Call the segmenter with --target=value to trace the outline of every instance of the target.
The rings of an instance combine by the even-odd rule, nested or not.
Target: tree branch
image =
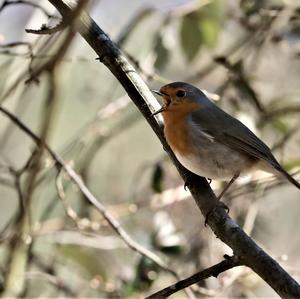
[[[201,281],[210,277],[217,277],[221,273],[232,268],[236,267],[241,265],[239,259],[234,256],[230,257],[227,257],[221,262],[213,266],[199,272],[185,279],[179,281],[145,298],[148,299],[162,299],[166,298],[175,293],[193,284]]]

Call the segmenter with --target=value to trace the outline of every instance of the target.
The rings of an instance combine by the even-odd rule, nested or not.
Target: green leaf
[[[199,24],[201,32],[202,38],[203,43],[209,48],[211,48],[215,47],[218,37],[219,27],[219,23],[214,20],[207,18],[205,18],[200,20],[200,24]]]
[[[214,0],[203,6],[198,10],[188,14],[183,17],[181,22],[180,33],[180,39],[182,48],[186,57],[189,62],[193,60],[203,45],[211,49],[216,45],[218,38],[220,26],[222,20],[224,15],[224,0]]]
[[[187,15],[182,18],[181,24],[180,35],[181,45],[183,49],[184,53],[186,57],[189,62],[193,60],[198,52],[202,43],[202,33],[200,29],[198,16],[197,13],[193,12],[193,13]]]

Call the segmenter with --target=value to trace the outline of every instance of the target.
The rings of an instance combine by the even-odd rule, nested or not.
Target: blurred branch
[[[129,37],[130,35],[139,24],[146,18],[150,15],[154,13],[156,11],[151,7],[147,7],[143,9],[142,9],[135,15],[130,20],[126,25],[122,27],[121,31],[115,39],[114,39],[119,48],[123,50],[125,52],[123,48],[125,43]],[[146,82],[148,80],[156,80],[162,83],[166,83],[167,81],[166,79],[155,73],[153,69],[149,70],[145,69],[137,58],[131,55],[126,51],[126,55],[130,60],[133,64],[140,72],[145,78]],[[159,30],[160,32],[162,28],[162,26],[158,26]]]
[[[52,265],[48,264],[45,263],[40,257],[35,254],[31,253],[30,257],[30,261],[32,262],[39,268],[44,272],[40,273],[36,273],[28,272],[26,274],[26,278],[29,279],[39,278],[43,279],[44,278],[48,281],[56,286],[58,290],[62,291],[69,297],[76,298],[77,296],[76,292],[75,292],[67,285],[66,281],[59,277],[58,276],[55,269]]]
[[[13,165],[8,167],[8,168],[11,175],[13,176],[15,189],[17,193],[19,202],[20,212],[20,217],[25,213],[26,205],[27,202],[25,200],[22,188],[22,181],[21,183],[22,176],[27,172],[25,171],[30,171],[32,166],[34,167],[34,165],[36,162],[36,157],[38,153],[38,149],[35,149],[29,157],[24,165],[19,169],[14,169]],[[18,219],[18,217],[15,218]]]
[[[26,32],[29,33],[37,34],[42,35],[48,34],[48,35],[56,33],[63,30],[64,29],[69,25],[69,22],[67,21],[62,21],[55,25],[55,26],[50,28],[43,24],[41,28],[37,30],[33,29],[25,29]]]
[[[31,271],[30,272],[26,272],[26,280],[44,280],[54,285],[58,290],[62,291],[68,296],[72,298],[75,297],[76,299],[76,294],[68,287],[65,284],[63,280],[56,276],[52,274],[46,273],[48,272],[44,272],[34,271],[36,272]],[[48,270],[44,268],[43,268],[42,270]]]
[[[28,42],[18,41],[20,42],[15,42],[4,44],[0,44],[0,48],[2,49],[13,48],[13,47],[26,46],[28,48],[28,52],[25,54],[32,54],[33,48],[32,50],[32,45]],[[3,53],[5,52],[0,52]]]
[[[31,1],[25,0],[4,0],[4,1],[0,7],[0,12],[4,10],[4,8],[5,8],[11,5],[25,5],[30,6],[34,8],[36,8],[42,11],[46,17],[50,18],[54,18],[54,16],[47,12],[47,10],[40,5]]]
[[[300,122],[296,122],[298,123],[290,129],[287,133],[272,146],[272,151],[282,150],[285,145],[287,144],[288,140],[292,138],[299,130]]]
[[[267,254],[248,236],[244,232],[227,214],[222,208],[216,207],[218,202],[209,185],[205,179],[188,173],[177,161],[165,140],[161,129],[155,119],[151,116],[151,112],[145,102],[145,99],[151,106],[158,105],[148,88],[125,58],[117,47],[110,39],[86,13],[82,13],[78,27],[78,31],[86,40],[99,56],[101,62],[105,64],[120,82],[159,138],[178,169],[182,177],[186,180],[187,176],[194,178],[191,183],[189,188],[194,198],[202,213],[206,216],[209,211],[208,223],[218,237],[233,249],[234,253],[240,258],[242,264],[249,266],[252,269],[263,279],[282,297],[300,297],[300,287],[296,281],[274,260]],[[67,17],[72,9],[67,4],[60,0],[49,0],[58,10],[63,17]]]
[[[257,110],[263,114],[267,113],[266,112],[256,92],[252,86],[251,86],[248,78],[247,78],[243,68],[243,65],[241,60],[235,63],[236,64],[231,64],[225,56],[220,56],[215,58],[215,61],[220,64],[224,66],[229,72],[231,76],[231,80],[235,87],[253,103]]]
[[[10,48],[18,47],[23,46],[27,47],[28,50],[27,53],[21,54],[14,54],[20,56],[21,55],[27,57],[29,57],[30,61],[28,67],[28,71],[30,76],[32,76],[33,72],[32,63],[33,65],[33,59],[35,58],[32,45],[28,42],[24,42],[20,41],[21,42],[16,42],[4,44],[0,44],[0,48],[3,49],[8,49],[1,52],[0,53],[1,54],[12,55],[12,53],[10,50]],[[37,80],[36,82],[38,82]]]
[[[175,293],[185,288],[201,281],[210,277],[217,277],[221,273],[228,270],[241,265],[241,263],[236,256],[229,257],[225,256],[225,260],[213,266],[199,272],[185,279],[179,281],[145,298],[148,299],[162,299],[166,298]]]
[[[58,32],[63,30],[64,29],[69,26],[74,26],[74,22],[88,3],[88,1],[79,0],[77,3],[76,7],[66,16],[56,25],[53,27],[48,27],[47,25],[43,24],[40,29],[36,30],[37,29],[25,29],[26,32],[29,33],[41,35],[50,35]]]
[[[64,26],[58,25],[54,28],[52,33],[57,32],[69,26],[69,33],[66,38],[65,42],[62,43],[61,48],[57,51],[55,56],[36,70],[32,73],[29,79],[24,82],[28,83],[36,79],[41,73],[45,71],[52,72],[54,69],[58,61],[62,59],[70,43],[74,36],[75,24],[76,19],[80,14],[84,7],[87,5],[88,1],[84,0],[79,0],[76,6],[73,11],[69,14],[67,18],[60,23]],[[52,29],[45,26],[41,26],[43,27],[39,30],[25,30],[28,32],[36,34],[43,34],[42,32],[46,32],[45,34],[49,34]],[[59,27],[60,29],[56,28]]]
[[[249,47],[249,43],[254,39],[255,39],[255,35],[252,35],[248,34],[237,40],[235,44],[234,44],[228,48],[223,55],[223,56],[227,57],[235,55],[235,54],[243,48],[248,47]],[[197,82],[207,76],[216,69],[217,66],[220,66],[213,59],[212,61],[205,66],[204,66],[202,70],[197,71],[196,73],[184,78],[185,81],[190,82]]]
[[[245,185],[242,185],[233,189],[232,191],[228,192],[227,197],[228,198],[233,199],[231,198],[236,198],[247,195],[253,193],[253,190],[259,187],[266,191],[273,189],[279,186],[285,185],[287,184],[286,180],[283,179],[279,180],[277,178],[273,179],[268,178],[266,179],[260,179],[253,181],[249,184]],[[299,174],[299,171],[294,173],[293,172],[292,176]]]
[[[0,43],[0,49],[4,49],[0,52],[1,55],[5,55],[17,57],[25,59],[36,60],[50,59],[54,57],[56,55],[54,54],[37,54],[33,52],[33,46],[31,43],[22,41],[17,41],[15,42],[3,44]],[[87,57],[82,56],[78,56],[76,57],[65,57],[60,60],[62,62],[70,62],[70,63],[75,61],[78,62],[87,62],[94,63],[94,60]],[[19,52],[15,51],[15,52],[11,51],[11,48],[15,48],[17,47],[26,47],[28,51],[24,52]],[[32,65],[32,60],[31,63]]]
[[[263,125],[269,122],[275,118],[278,117],[287,116],[292,114],[296,114],[300,113],[300,106],[295,105],[293,106],[289,106],[276,109],[277,110],[270,111],[261,119],[260,124],[261,125]]]
[[[131,61],[134,66],[145,78],[145,80],[155,80],[163,84],[165,84],[170,81],[165,78],[159,75],[153,71],[149,70],[149,71],[145,69],[137,59],[133,56],[127,52],[126,53],[127,58]]]
[[[154,12],[154,9],[150,7],[146,8],[145,8],[140,11],[124,26],[123,26],[121,31],[118,35],[116,42],[120,48],[121,47],[122,47],[129,36],[140,22],[143,21],[143,20]]]
[[[103,250],[108,250],[108,251],[116,249],[122,249],[126,248],[125,244],[121,241],[119,237],[111,236],[101,236],[94,233],[89,233],[74,231],[68,231],[64,230],[54,231],[52,230],[46,233],[39,234],[39,232],[35,233],[35,236],[45,236],[50,235],[50,242],[53,243],[68,245],[74,245],[88,247]]]
[[[38,145],[39,149],[35,157],[35,165],[31,170],[28,176],[26,191],[24,197],[22,200],[22,206],[26,204],[26,208],[22,209],[17,228],[18,234],[12,244],[10,257],[4,285],[3,298],[11,296],[14,297],[18,297],[23,294],[25,287],[25,273],[27,266],[30,249],[32,243],[31,232],[31,220],[30,211],[35,187],[35,183],[40,167],[43,150],[43,145],[47,137],[49,126],[53,111],[53,105],[55,97],[55,91],[56,89],[52,74],[49,74],[49,87],[47,97],[49,108],[45,115],[45,120],[42,129],[41,138]]]

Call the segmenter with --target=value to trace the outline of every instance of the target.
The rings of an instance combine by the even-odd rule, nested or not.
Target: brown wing
[[[198,126],[202,131],[206,132],[215,138],[219,142],[235,150],[266,161],[276,168],[279,164],[266,144],[261,141],[255,134],[242,123],[214,105],[214,106],[203,109],[200,110],[191,114],[191,119],[194,124]]]

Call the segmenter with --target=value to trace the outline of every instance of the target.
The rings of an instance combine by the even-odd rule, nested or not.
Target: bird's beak
[[[166,110],[168,105],[164,105],[163,107],[162,105],[162,108],[151,114],[153,115],[150,116],[154,116]],[[166,94],[162,93],[159,91],[152,89],[151,91],[156,94],[162,97],[165,96],[169,96]]]
[[[156,90],[152,89],[151,91],[156,94],[160,96],[164,96],[165,95],[160,92]]]

